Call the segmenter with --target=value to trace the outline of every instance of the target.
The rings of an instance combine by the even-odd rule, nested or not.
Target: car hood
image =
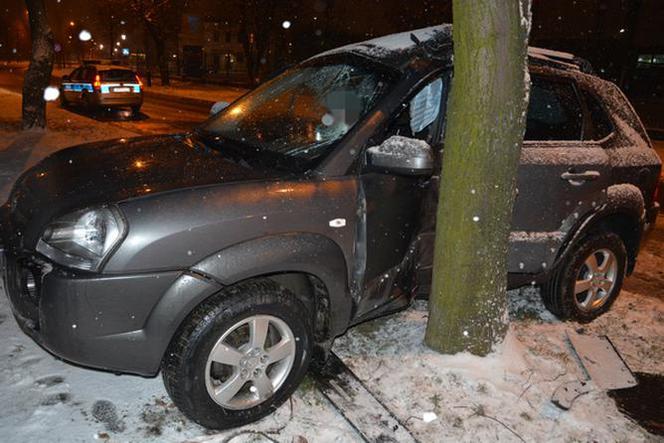
[[[172,190],[241,181],[278,178],[287,174],[272,168],[248,163],[234,151],[224,148],[223,144],[212,149],[198,141],[194,135],[167,135],[113,140],[81,145],[62,150],[46,158],[23,174],[15,184],[4,211],[5,236],[15,237],[9,243],[20,240],[20,247],[33,248],[46,223],[71,211],[91,206],[106,204]]]

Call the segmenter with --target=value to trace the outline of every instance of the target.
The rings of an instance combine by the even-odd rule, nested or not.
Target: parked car
[[[115,140],[82,145],[57,152],[20,176],[1,215],[6,261],[5,280],[16,318],[24,331],[52,353],[75,363],[111,371],[153,376],[162,371],[165,387],[177,406],[191,419],[211,429],[239,426],[269,414],[295,391],[313,358],[325,357],[334,339],[355,324],[407,307],[418,291],[426,293],[429,287],[446,101],[452,69],[451,28],[440,26],[366,42],[324,53],[292,68],[226,107],[192,133]],[[655,193],[661,165],[637,116],[617,87],[586,72],[589,67],[571,55],[532,48],[529,59],[532,87],[510,239],[509,286],[541,284],[545,305],[559,317],[588,321],[606,311],[619,293],[624,277],[632,272],[644,234],[654,225],[657,212]]]
[[[63,76],[60,93],[61,105],[65,107],[72,105],[82,106],[89,110],[106,109],[124,107],[131,108],[133,114],[137,115],[140,111],[143,101],[142,83],[138,74],[124,67],[87,63],[75,69],[69,76]]]

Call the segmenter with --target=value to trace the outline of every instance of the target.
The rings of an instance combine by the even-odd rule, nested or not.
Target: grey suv
[[[426,294],[429,288],[445,107],[451,73],[451,27],[441,26],[348,46],[309,59],[232,103],[191,133],[115,140],[68,148],[51,155],[19,178],[1,214],[6,264],[4,280],[17,319],[23,330],[49,351],[69,361],[106,370],[153,376],[161,371],[168,392],[184,414],[206,427],[225,428],[244,424],[270,413],[296,389],[313,357],[326,355],[334,338],[354,324],[404,308],[419,293]],[[637,116],[616,86],[587,73],[589,66],[573,56],[534,48],[529,52],[532,89],[510,240],[509,285],[541,284],[545,304],[560,317],[588,321],[608,309],[634,265],[643,237],[657,217],[656,190],[661,165]]]

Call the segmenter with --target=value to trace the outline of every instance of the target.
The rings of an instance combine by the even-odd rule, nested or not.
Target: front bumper
[[[57,268],[35,257],[18,257],[5,250],[2,254],[4,263],[3,281],[14,314],[21,329],[44,348],[62,359],[82,365],[110,371],[152,376],[158,372],[164,352],[182,320],[198,302],[218,290],[219,286],[205,279],[180,271],[111,276],[105,275],[74,273]]]

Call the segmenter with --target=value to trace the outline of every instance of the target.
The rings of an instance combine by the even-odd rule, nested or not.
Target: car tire
[[[572,319],[582,322],[590,322],[608,310],[620,292],[626,272],[627,256],[626,248],[620,236],[611,232],[603,232],[590,235],[581,240],[570,255],[553,273],[542,289],[542,298],[547,309],[561,319]]]
[[[225,429],[244,425],[270,414],[294,392],[307,372],[312,352],[313,337],[311,319],[304,305],[294,295],[271,280],[261,279],[246,282],[227,288],[200,304],[183,322],[170,344],[162,364],[162,376],[167,391],[174,402],[187,417],[206,428]],[[251,334],[255,331],[267,331],[261,346],[261,333]]]
[[[140,112],[141,106],[133,106],[131,108],[132,114],[135,118],[136,117],[140,115]]]

